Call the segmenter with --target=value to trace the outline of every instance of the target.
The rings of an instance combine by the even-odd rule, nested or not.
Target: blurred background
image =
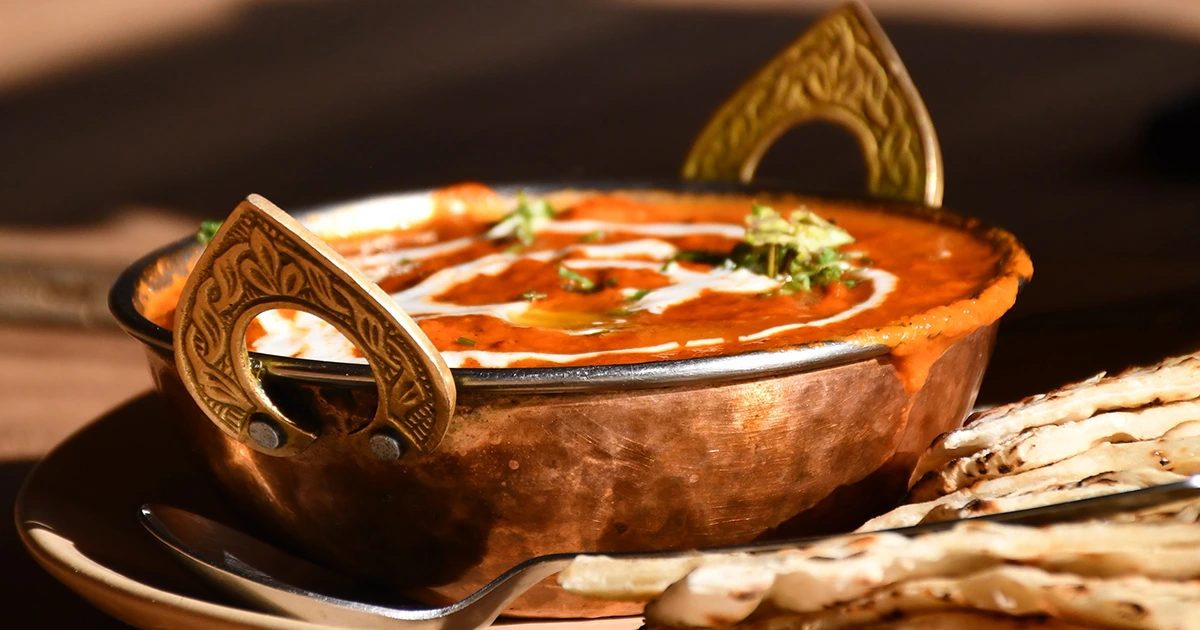
[[[6,462],[1,481],[12,492],[32,461],[75,427],[150,386],[137,346],[113,328],[103,303],[109,282],[121,267],[152,248],[192,232],[200,218],[221,218],[253,191],[289,209],[376,192],[473,180],[492,182],[552,178],[674,178],[695,133],[735,86],[837,2],[822,0],[446,0],[435,2],[372,0],[0,0],[0,438]],[[1006,227],[1026,242],[1036,265],[1035,277],[1004,326],[981,401],[1002,402],[1090,374],[1200,347],[1200,154],[1200,1],[1181,0],[869,0],[927,103],[941,141],[946,169],[946,206]],[[795,129],[768,154],[759,173],[819,192],[857,194],[865,173],[852,138],[838,129],[819,125]]]
[[[837,2],[830,0],[445,0],[436,3],[378,0],[0,0],[0,349],[0,399],[0,439],[27,443],[34,454],[48,407],[81,420],[78,401],[49,395],[43,363],[112,404],[147,386],[135,345],[114,331],[103,300],[118,269],[154,247],[189,233],[202,218],[221,218],[251,191],[292,209],[346,197],[471,179],[492,182],[552,178],[674,178],[694,135],[735,86]],[[1200,312],[1200,153],[1200,3],[1190,0],[870,0],[923,96],[939,133],[946,170],[946,206],[1008,228],[1025,241],[1035,261],[1036,275],[1005,325],[983,400],[1002,401],[1058,385],[1066,380],[1200,345],[1195,313]],[[851,136],[832,126],[812,125],[791,131],[765,158],[760,174],[818,192],[858,195],[865,172]]]

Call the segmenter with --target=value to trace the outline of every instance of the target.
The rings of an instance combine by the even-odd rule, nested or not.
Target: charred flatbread
[[[1096,626],[1074,624],[1043,615],[1017,617],[977,611],[954,610],[945,612],[919,613],[914,614],[902,613],[893,614],[888,620],[864,625],[858,630],[961,630],[965,629],[976,630],[1095,630]],[[803,615],[776,615],[743,622],[732,627],[738,630],[805,630],[809,627]],[[650,621],[646,625],[646,630],[661,630],[672,627]]]
[[[1155,366],[1128,370],[1111,378],[1102,373],[1084,381],[1068,385],[1058,390],[978,413],[971,417],[964,428],[942,435],[920,458],[911,479],[919,479],[929,472],[940,469],[952,460],[998,444],[1030,428],[1078,421],[1104,411],[1139,408],[1148,405],[1200,398],[1200,352],[1168,359]]]
[[[947,506],[953,509],[964,507],[973,500],[988,500],[1009,496],[1045,491],[1060,485],[1115,471],[1128,471],[1144,469],[1161,470],[1187,475],[1200,472],[1200,436],[1115,444],[1105,443],[1076,456],[1030,471],[984,480],[965,488],[930,501],[903,505],[864,524],[858,531],[870,531],[907,526],[921,522],[932,510]]]
[[[1052,573],[1034,567],[1018,566],[1001,566],[958,577],[940,577],[909,581],[879,590],[863,598],[816,613],[777,616],[736,626],[739,630],[833,630],[868,627],[898,618],[970,611],[1001,614],[1016,618],[1027,617],[1038,621],[1048,616],[1063,623],[1096,628],[1132,628],[1152,630],[1192,630],[1200,628],[1200,583],[1153,580],[1137,576],[1117,578],[1087,578],[1069,574]],[[670,618],[648,617],[656,625],[675,625]]]
[[[1103,443],[1142,441],[1156,439],[1179,427],[1173,437],[1184,437],[1189,429],[1192,436],[1200,434],[1200,400],[1189,400],[1138,409],[1103,413],[1071,423],[1046,425],[1027,430],[1002,443],[950,461],[937,470],[926,473],[910,490],[910,502],[929,501],[984,480],[1035,469],[1084,453]]]
[[[1157,485],[1182,481],[1186,476],[1166,471],[1151,469],[1114,472],[1094,476],[1081,481],[1056,486],[1040,492],[999,497],[992,499],[964,498],[963,503],[945,503],[927,512],[918,523],[929,523],[977,517],[986,515],[1041,507],[1135,490]]]
[[[947,531],[910,538],[885,532],[829,540],[809,547],[753,555],[747,554],[695,556],[673,565],[656,560],[627,560],[593,557],[580,559],[560,575],[560,584],[575,594],[621,598],[611,587],[623,580],[640,585],[625,598],[640,601],[649,595],[657,598],[647,606],[647,615],[676,626],[718,627],[740,622],[763,607],[789,613],[816,613],[861,599],[892,585],[933,578],[968,575],[1013,563],[1093,577],[1116,577],[1136,575],[1163,580],[1190,580],[1200,578],[1200,527],[1174,523],[1158,525],[1083,523],[1034,528],[977,522],[965,523]],[[657,594],[646,590],[647,580],[629,580],[630,576],[652,574],[663,589]]]

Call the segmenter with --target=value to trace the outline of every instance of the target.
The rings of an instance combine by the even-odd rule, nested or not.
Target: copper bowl
[[[432,603],[459,599],[525,558],[553,552],[693,548],[847,529],[893,505],[902,495],[915,460],[935,436],[958,426],[974,402],[995,337],[996,323],[981,326],[950,345],[933,364],[925,384],[910,395],[885,345],[819,342],[778,351],[686,360],[586,367],[452,370],[458,398],[447,435],[432,455],[413,461],[380,462],[352,438],[371,423],[379,398],[368,366],[251,355],[264,373],[264,387],[278,406],[320,427],[320,438],[291,458],[264,454],[218,431],[182,385],[169,332],[141,316],[146,297],[186,272],[202,247],[189,239],[159,250],[127,269],[112,291],[112,309],[123,327],[145,344],[156,384],[179,411],[178,426],[237,505],[314,556],[353,574],[373,577]],[[972,229],[1004,255],[996,280],[1021,275],[1026,254],[1009,235],[940,210],[857,202],[855,206],[916,215]],[[512,614],[558,616],[631,613],[627,605],[575,601],[545,584],[517,602]]]
[[[288,456],[267,453],[247,440],[244,425],[229,435],[217,429],[181,381],[172,333],[142,316],[147,297],[187,273],[203,247],[187,239],[160,249],[132,265],[119,279],[111,292],[111,308],[123,328],[144,343],[156,384],[180,413],[172,419],[234,503],[271,531],[323,562],[434,604],[461,599],[505,570],[532,556],[561,552],[696,548],[847,529],[897,503],[918,456],[937,435],[957,427],[973,404],[994,342],[994,319],[963,331],[937,357],[920,387],[908,392],[889,345],[848,342],[813,343],[776,351],[687,360],[587,367],[452,370],[457,401],[440,445],[419,457],[382,461],[362,445],[380,397],[369,367],[255,355],[247,363],[279,410],[313,429],[313,443]],[[1031,273],[1025,250],[1006,232],[933,208],[941,199],[940,158],[927,117],[900,64],[870,17],[854,6],[830,15],[760,72],[719,111],[689,156],[685,177],[748,179],[765,148],[787,126],[817,116],[848,124],[866,149],[871,193],[912,203],[806,201],[816,211],[831,203],[902,213],[971,230],[1002,253],[994,283],[1014,287]],[[802,103],[757,98],[794,72],[799,87],[823,60],[836,59],[848,41],[856,62],[877,64],[862,71],[877,91],[836,90]],[[523,616],[584,617],[638,613],[636,605],[575,600],[548,580],[515,602],[508,613]],[[678,192],[713,190],[711,185],[684,182],[656,187]],[[344,211],[353,204],[339,204],[310,212],[309,217]],[[519,187],[533,192],[567,186],[553,183]],[[853,82],[844,56],[835,65]]]

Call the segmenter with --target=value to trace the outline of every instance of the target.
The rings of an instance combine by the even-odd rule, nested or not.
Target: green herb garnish
[[[195,240],[201,244],[206,245],[211,242],[224,222],[220,220],[205,220],[200,223],[199,228],[195,235]]]
[[[618,287],[618,280],[613,276],[607,276],[604,281],[604,285],[608,287]]]
[[[789,293],[811,290],[813,286],[822,286],[841,281],[843,273],[855,270],[851,264],[852,254],[838,252],[838,247],[854,242],[853,237],[843,229],[803,208],[797,209],[786,220],[771,207],[755,204],[746,220],[746,242],[737,245],[729,257],[734,267],[743,268],[783,281],[780,292]]]
[[[653,290],[649,289],[639,289],[632,294],[626,298],[626,301],[635,302],[640,300],[650,293]]]
[[[588,278],[564,266],[560,265],[558,268],[558,277],[568,280],[569,284],[564,287],[568,290],[578,292],[592,292],[596,287],[595,282]]]
[[[832,248],[827,248],[819,253],[815,258],[805,261],[794,261],[787,270],[788,280],[782,285],[781,290],[785,293],[791,293],[801,291],[809,291],[814,286],[825,286],[842,280],[842,275],[847,269],[844,257]]]
[[[522,193],[517,193],[517,207],[506,215],[488,232],[487,236],[494,239],[516,237],[522,246],[530,246],[536,240],[536,231],[554,218],[555,212],[548,202],[543,199],[530,200]]]
[[[457,344],[462,345],[470,346],[474,346],[477,344],[474,340],[464,337],[459,337],[456,341]]]
[[[729,257],[725,254],[714,252],[701,250],[677,251],[671,258],[672,261],[683,261],[696,262],[716,266],[722,265]]]
[[[537,300],[546,298],[548,296],[546,294],[531,290],[523,293],[519,296],[522,300],[532,302]]]
[[[583,243],[590,243],[598,241],[604,238],[606,235],[605,231],[597,229],[581,236],[579,240]]]
[[[790,272],[789,265],[797,260],[803,264],[831,250],[836,257],[836,247],[855,242],[848,232],[804,208],[796,209],[787,220],[771,207],[754,203],[751,213],[746,219],[745,243],[755,250],[765,267],[761,273],[773,278],[779,277],[781,271]]]
[[[760,294],[765,296],[811,290],[815,286],[824,286],[836,282],[842,282],[851,288],[861,280],[843,278],[843,273],[855,271],[852,261],[866,265],[867,258],[861,254],[839,252],[837,248],[855,241],[845,230],[804,208],[797,209],[786,219],[771,207],[754,203],[751,212],[747,215],[745,239],[728,254],[706,251],[679,251],[665,262],[661,269],[665,274],[676,261],[683,260],[724,267],[744,269],[782,281],[780,289]]]
[[[660,269],[661,272],[666,272],[670,270],[672,264],[678,261],[683,261],[696,262],[713,266],[720,266],[728,263],[729,255],[717,252],[698,250],[691,250],[687,251],[679,251],[675,253],[664,263]]]

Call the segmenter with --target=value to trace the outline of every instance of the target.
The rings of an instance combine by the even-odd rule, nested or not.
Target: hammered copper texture
[[[169,354],[150,349],[151,366],[160,389],[179,407],[182,431],[238,506],[318,559],[351,574],[370,577],[435,604],[460,599],[523,559],[555,552],[669,549],[730,544],[849,527],[897,502],[917,453],[938,434],[959,424],[973,400],[991,348],[996,326],[987,327],[954,344],[938,362],[904,423],[908,399],[893,366],[884,358],[786,376],[705,387],[512,397],[463,391],[444,443],[432,456],[411,462],[380,462],[342,436],[360,426],[373,410],[375,391],[272,379],[268,388],[281,407],[310,409],[322,435],[300,455],[279,458],[258,453],[217,431],[184,390]],[[577,600],[566,596],[548,580],[514,603],[509,614],[568,617],[638,613],[641,606]]]
[[[851,530],[870,518],[898,504],[907,491],[908,480],[919,456],[939,434],[959,428],[973,406],[994,344],[998,325],[994,324],[980,329],[950,346],[934,364],[924,385],[915,395],[907,419],[900,416],[875,421],[895,423],[895,444],[892,457],[880,463],[875,471],[855,483],[835,489],[818,503],[779,527],[773,537],[787,537],[828,534]]]

